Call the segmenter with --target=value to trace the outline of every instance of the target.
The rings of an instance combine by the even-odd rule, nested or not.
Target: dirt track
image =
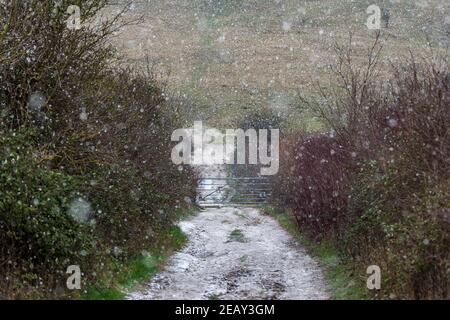
[[[321,271],[317,265],[286,231],[281,228],[276,221],[252,208],[226,208],[206,209],[188,220],[180,223],[180,227],[190,237],[186,247],[171,258],[165,269],[154,277],[143,291],[130,294],[130,299],[248,299],[328,299]]]

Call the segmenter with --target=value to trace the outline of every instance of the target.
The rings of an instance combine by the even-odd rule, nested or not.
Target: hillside
[[[166,80],[171,91],[187,98],[194,104],[194,114],[197,119],[208,119],[213,122],[228,122],[247,110],[262,105],[272,107],[285,115],[296,103],[295,97],[299,94],[309,95],[316,81],[326,77],[328,67],[335,59],[333,48],[335,42],[348,41],[349,33],[353,34],[354,46],[362,50],[358,53],[363,57],[373,38],[374,32],[365,27],[368,16],[366,10],[372,1],[348,1],[334,0],[312,1],[264,1],[248,0],[241,1],[181,0],[153,0],[149,1],[134,1],[126,19],[143,18],[142,23],[122,29],[117,35],[115,44],[130,63],[143,63],[148,59]],[[409,49],[426,51],[429,43],[434,47],[443,48],[449,45],[448,34],[450,26],[448,15],[450,4],[446,1],[383,1],[380,7],[389,10],[390,16],[388,28],[382,28],[384,44],[385,64],[407,54]],[[119,6],[111,6],[108,10],[118,10]]]

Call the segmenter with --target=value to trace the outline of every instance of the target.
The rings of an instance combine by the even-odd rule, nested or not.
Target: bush
[[[350,215],[360,214],[347,229],[341,240],[341,248],[343,253],[359,265],[377,264],[385,271],[384,286],[390,290],[389,294],[394,296],[420,299],[431,298],[446,298],[448,294],[448,249],[450,245],[449,233],[448,207],[445,194],[448,194],[448,184],[424,190],[422,194],[414,193],[401,194],[405,189],[404,183],[409,177],[399,177],[397,172],[391,171],[381,176],[368,170],[358,175],[358,182],[354,184],[350,206],[348,211]]]
[[[88,217],[89,211],[84,212],[78,212],[75,203],[78,199],[82,199],[83,195],[79,193],[79,186],[81,182],[76,178],[55,170],[51,170],[40,164],[38,150],[34,149],[30,142],[36,138],[31,132],[17,132],[0,138],[1,151],[0,156],[1,169],[0,180],[0,240],[1,244],[0,255],[0,262],[2,274],[1,286],[11,286],[10,290],[18,290],[25,286],[45,289],[56,288],[56,283],[64,275],[68,265],[77,264],[87,268],[89,254],[92,254],[93,242],[93,228]],[[18,273],[22,274],[21,281],[13,284],[14,275]],[[44,281],[41,276],[45,274],[52,269],[51,276]],[[77,213],[87,216],[77,217]]]
[[[105,0],[51,1],[15,1],[7,0],[0,3],[0,24],[3,30],[0,36],[0,55],[2,63],[0,67],[0,95],[2,106],[2,125],[10,128],[25,125],[30,122],[42,125],[55,125],[61,121],[60,126],[65,126],[65,114],[83,102],[76,98],[82,90],[89,90],[89,85],[105,70],[110,69],[112,50],[107,44],[107,36],[111,33],[112,23],[106,23],[95,27],[91,22],[94,15],[106,4]],[[83,8],[82,17],[83,29],[77,31],[67,29],[66,24],[68,7],[75,4]]]
[[[355,49],[337,46],[338,64],[333,69],[339,85],[331,89],[320,88],[320,100],[314,103],[308,102],[318,113],[330,129],[330,134],[286,138],[280,153],[282,157],[292,157],[281,161],[281,177],[276,182],[275,189],[293,192],[287,204],[292,208],[300,228],[316,239],[331,238],[340,249],[343,256],[363,276],[367,266],[375,264],[381,266],[384,284],[378,297],[427,298],[449,298],[449,241],[448,199],[449,175],[447,162],[449,156],[448,131],[450,96],[450,75],[446,58],[421,59],[419,63],[411,57],[405,63],[393,67],[389,81],[379,78],[380,45],[378,37],[369,54],[367,65],[363,68],[352,59]]]
[[[345,218],[348,199],[349,183],[349,175],[345,168],[350,162],[349,156],[342,145],[338,143],[336,139],[327,135],[318,135],[313,137],[305,137],[292,143],[290,148],[291,152],[286,153],[286,149],[282,150],[280,162],[286,169],[282,169],[281,173],[277,178],[277,184],[275,198],[280,199],[280,195],[285,195],[289,198],[287,202],[294,211],[295,216],[303,231],[307,232],[311,236],[318,239],[337,232],[342,223]],[[283,203],[288,199],[283,199]]]
[[[64,297],[78,295],[65,291],[65,271],[69,265],[79,265],[84,273],[83,288],[112,278],[117,263],[163,242],[175,219],[175,210],[189,204],[188,198],[193,198],[195,178],[190,168],[178,168],[169,161],[172,145],[170,139],[172,131],[180,126],[176,109],[152,74],[120,65],[112,48],[108,44],[108,37],[115,28],[119,27],[120,16],[99,24],[94,22],[95,16],[107,1],[101,0],[60,1],[8,1],[0,2],[0,27],[3,31],[0,35],[0,132],[1,136],[0,217],[0,295],[8,297]],[[82,9],[82,27],[79,31],[66,29],[65,13],[69,4],[78,4]]]

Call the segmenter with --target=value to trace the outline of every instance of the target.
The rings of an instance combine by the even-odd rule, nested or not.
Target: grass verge
[[[160,241],[155,246],[124,262],[113,261],[115,264],[116,273],[102,286],[93,286],[88,288],[81,298],[84,300],[121,300],[125,299],[127,292],[131,292],[134,289],[141,283],[148,280],[158,272],[162,268],[174,251],[181,249],[185,244],[187,240],[186,236],[178,226],[174,225],[162,232]],[[198,210],[194,207],[186,209],[178,209],[175,215],[178,221],[185,219],[195,214]]]
[[[331,299],[336,300],[360,300],[369,298],[365,286],[366,280],[355,276],[350,267],[344,263],[340,258],[337,250],[330,242],[324,241],[318,243],[310,239],[300,232],[296,223],[293,217],[290,213],[282,211],[272,206],[263,206],[262,211],[266,214],[276,219],[280,225],[292,235],[318,262],[324,270],[328,289]]]

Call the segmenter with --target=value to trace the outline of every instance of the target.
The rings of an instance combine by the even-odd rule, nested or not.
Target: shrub
[[[3,126],[15,127],[32,122],[42,125],[62,121],[60,125],[64,126],[65,117],[63,115],[82,101],[77,101],[80,91],[88,87],[104,70],[109,68],[112,51],[107,44],[107,37],[111,32],[112,24],[109,22],[97,27],[90,23],[95,14],[107,3],[103,0],[53,1],[17,1],[7,0],[0,3],[0,23],[2,30],[0,37],[0,58],[2,62],[0,66],[0,95],[2,106]],[[66,25],[68,5],[78,4],[82,9],[82,17],[83,29],[77,31],[68,29]],[[36,104],[30,103],[35,96]],[[79,81],[83,79],[91,81]]]
[[[354,61],[354,49],[337,46],[338,64],[332,69],[338,81],[337,87],[329,89],[320,87],[320,99],[313,103],[306,101],[328,126],[331,133],[286,139],[280,152],[283,158],[287,149],[288,160],[280,159],[282,175],[275,188],[293,193],[287,203],[292,208],[300,228],[316,238],[330,237],[340,249],[344,258],[363,274],[368,265],[378,264],[382,269],[384,282],[379,297],[430,298],[449,298],[448,266],[449,236],[448,203],[446,199],[449,183],[448,160],[449,154],[448,131],[450,96],[448,60],[444,57],[421,58],[420,64],[411,56],[405,63],[391,67],[391,75],[388,81],[380,77],[379,59],[381,47],[378,37],[369,53],[366,66],[362,67]]]
[[[319,238],[331,233],[335,233],[345,217],[348,199],[349,175],[345,168],[350,162],[349,156],[342,145],[337,142],[335,138],[325,134],[312,137],[306,137],[296,141],[291,153],[285,154],[285,150],[281,151],[282,157],[279,162],[286,166],[285,157],[289,157],[294,160],[290,167],[288,167],[289,173],[279,175],[276,190],[281,190],[286,195],[290,197],[289,201],[290,205],[294,210],[295,216],[302,229],[312,237]],[[285,188],[287,183],[289,187]]]
[[[114,272],[116,264],[164,241],[174,221],[176,209],[190,204],[187,198],[193,197],[195,178],[191,170],[174,166],[170,161],[172,129],[179,127],[175,107],[167,97],[162,84],[155,80],[152,74],[120,65],[113,49],[108,43],[108,37],[115,28],[120,27],[119,16],[99,24],[94,22],[95,16],[106,4],[105,0],[55,1],[8,1],[0,2],[0,60],[0,132],[1,136],[0,211],[0,294],[9,297],[57,297],[78,295],[65,292],[65,269],[70,265],[79,265],[84,273],[83,288],[110,279]],[[67,6],[74,4],[81,6],[83,27],[79,30],[68,30],[65,24]]]
[[[369,169],[365,169],[363,173],[358,175],[358,182],[353,184],[352,199],[348,211],[349,215],[362,212],[361,216],[354,219],[352,224],[348,225],[347,232],[342,238],[340,247],[345,255],[360,266],[375,264],[379,265],[384,271],[384,286],[389,290],[388,294],[394,296],[420,299],[429,298],[446,298],[448,294],[448,249],[450,245],[448,234],[449,230],[448,209],[445,198],[448,193],[448,185],[440,185],[431,189],[425,189],[419,194],[417,186],[413,193],[402,193],[405,189],[404,183],[409,177],[399,177],[398,172],[391,170],[383,175],[375,174]]]
[[[19,290],[23,285],[48,290],[56,287],[56,282],[64,275],[68,265],[77,264],[86,267],[89,261],[88,257],[92,252],[94,236],[93,229],[89,219],[90,212],[89,208],[77,208],[74,204],[78,199],[82,199],[84,195],[79,193],[79,186],[81,182],[76,178],[55,170],[50,170],[40,163],[38,150],[34,148],[30,142],[36,138],[33,133],[20,131],[0,138],[0,160],[1,166],[0,183],[2,187],[0,191],[0,240],[1,244],[0,261],[2,277],[0,285],[11,285],[10,291]],[[13,282],[15,273],[21,273],[20,281]],[[48,270],[53,270],[49,278],[43,279]],[[86,220],[79,220],[76,214],[87,215],[79,217]]]

